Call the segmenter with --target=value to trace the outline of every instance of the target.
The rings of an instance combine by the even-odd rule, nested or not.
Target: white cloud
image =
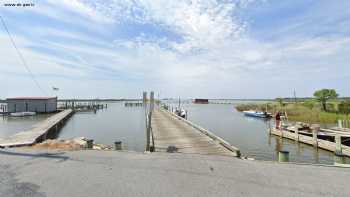
[[[31,28],[31,34],[39,36],[52,36],[67,39],[63,43],[54,39],[44,42],[15,38],[25,48],[24,52],[30,60],[34,70],[39,74],[49,74],[59,73],[67,76],[92,78],[96,77],[99,84],[104,84],[108,87],[113,87],[109,83],[118,83],[118,88],[122,88],[123,84],[140,88],[153,88],[169,95],[185,94],[187,96],[219,94],[224,96],[239,97],[243,95],[253,95],[252,90],[264,96],[263,88],[273,96],[273,91],[266,90],[269,85],[285,83],[287,87],[279,88],[282,92],[305,78],[311,78],[315,81],[334,77],[338,74],[328,66],[333,63],[348,70],[344,64],[350,60],[347,55],[350,51],[349,38],[339,37],[322,37],[314,39],[295,37],[289,42],[287,33],[283,42],[279,41],[271,42],[258,41],[249,34],[249,24],[236,16],[236,12],[250,5],[254,1],[250,0],[234,1],[218,1],[214,0],[200,1],[181,0],[177,1],[159,0],[121,0],[93,1],[62,1],[56,4],[61,7],[57,16],[47,11],[36,11],[56,19],[68,22],[74,26],[97,26],[104,27],[99,29],[93,28],[88,31],[108,32],[121,27],[126,24],[131,26],[135,23],[150,24],[155,25],[165,32],[170,32],[179,37],[175,39],[165,33],[160,35],[145,31],[136,32],[135,36],[126,37],[102,38],[97,37],[68,29],[61,29],[42,27]],[[46,54],[30,51],[28,45],[57,50],[57,54]],[[82,17],[71,19],[71,14],[63,13],[62,7]],[[7,64],[19,64],[10,56],[6,60]],[[55,83],[67,84],[67,80],[54,78]],[[56,1],[49,1],[48,10],[52,9]],[[17,72],[19,68],[0,68],[9,71]],[[61,57],[62,54],[67,54],[74,59]],[[69,39],[81,42],[68,42]],[[128,79],[116,79],[120,76]],[[71,68],[66,64],[76,66]]]

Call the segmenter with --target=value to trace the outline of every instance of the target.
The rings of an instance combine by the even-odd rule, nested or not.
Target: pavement
[[[274,162],[252,161],[223,156],[210,156],[194,154],[164,153],[146,153],[84,150],[67,152],[24,149],[0,149],[0,196],[7,197],[25,196],[30,197],[95,196],[173,196],[256,196],[329,196],[346,197],[350,196],[350,188],[348,182],[350,175],[350,168],[345,168],[310,165],[282,164]]]

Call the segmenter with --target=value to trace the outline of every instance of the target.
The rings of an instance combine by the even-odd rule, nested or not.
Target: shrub
[[[346,114],[350,114],[350,101],[345,101],[341,102],[338,106],[338,109],[340,113]]]

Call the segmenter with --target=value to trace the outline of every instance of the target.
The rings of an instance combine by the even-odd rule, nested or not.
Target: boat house
[[[12,113],[15,112],[31,112],[48,113],[57,111],[57,97],[18,97],[14,98],[8,98],[6,99],[8,112]]]
[[[194,103],[199,104],[208,104],[209,102],[209,100],[207,99],[196,99],[195,98]]]

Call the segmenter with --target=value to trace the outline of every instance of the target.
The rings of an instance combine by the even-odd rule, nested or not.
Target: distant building
[[[196,99],[195,98],[194,103],[199,104],[208,104],[209,102],[209,100],[207,99]]]
[[[53,112],[57,111],[57,97],[19,97],[15,98],[7,98],[6,100],[7,104],[8,112],[12,113],[13,112],[33,112],[46,113]]]

